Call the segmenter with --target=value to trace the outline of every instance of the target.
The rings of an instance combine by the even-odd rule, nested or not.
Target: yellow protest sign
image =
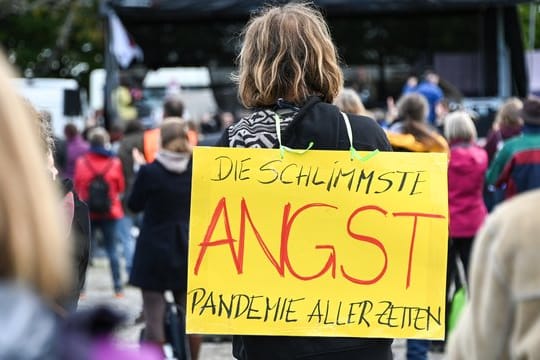
[[[440,339],[444,337],[444,309],[448,226],[447,189],[447,155],[432,153],[379,153],[366,161],[352,160],[348,151],[309,151],[304,154],[286,153],[282,159],[277,149],[241,149],[196,147],[194,151],[188,276],[187,315],[187,331],[191,333],[423,338]]]

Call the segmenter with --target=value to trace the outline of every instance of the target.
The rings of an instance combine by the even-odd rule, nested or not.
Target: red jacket
[[[93,169],[97,172],[102,172],[107,166],[110,169],[105,173],[104,177],[109,186],[109,196],[112,201],[111,209],[108,214],[100,214],[90,213],[91,220],[110,219],[118,219],[123,218],[124,214],[120,199],[120,195],[125,191],[125,183],[120,160],[115,156],[106,154],[105,151],[96,152],[91,149],[89,153],[78,158],[76,162],[74,176],[74,186],[80,198],[84,201],[88,201],[88,188],[91,181],[95,175],[86,162],[86,158],[89,161]]]

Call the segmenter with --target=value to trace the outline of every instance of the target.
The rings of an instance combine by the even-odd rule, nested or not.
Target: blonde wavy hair
[[[325,102],[331,103],[342,87],[343,75],[339,65],[337,51],[332,41],[329,29],[321,13],[311,5],[304,3],[291,3],[282,6],[268,7],[248,22],[242,34],[243,42],[238,58],[239,72],[234,78],[239,86],[239,97],[243,105],[249,108],[263,107],[273,105],[280,97],[300,105],[311,95],[321,96]]]
[[[499,129],[501,127],[517,127],[522,125],[523,121],[521,118],[519,113],[523,106],[522,102],[519,98],[513,97],[505,101],[497,113],[495,119],[493,126],[495,130]]]
[[[0,53],[0,86],[3,90],[0,96],[0,162],[2,166],[2,176],[0,176],[0,279],[22,283],[34,289],[45,298],[51,300],[63,294],[70,284],[71,276],[70,251],[63,225],[60,198],[54,189],[50,173],[47,172],[46,152],[40,144],[39,129],[32,114],[21,98],[17,96],[10,79],[13,75],[2,53]]]

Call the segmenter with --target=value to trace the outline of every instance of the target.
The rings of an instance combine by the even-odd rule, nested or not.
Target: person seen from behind
[[[450,145],[450,155],[448,175],[449,208],[450,220],[450,233],[452,249],[461,259],[464,265],[466,273],[468,273],[468,266],[473,239],[488,213],[483,200],[482,193],[484,178],[488,165],[487,154],[484,149],[476,145],[477,134],[475,126],[469,115],[463,111],[457,111],[448,115],[445,119],[444,134]]]
[[[493,161],[495,156],[502,148],[506,141],[514,137],[521,135],[523,125],[523,121],[519,113],[523,106],[523,102],[517,98],[511,98],[506,100],[497,113],[491,129],[488,134],[484,148],[488,155],[489,166]],[[505,187],[498,188],[493,185],[486,185],[484,193],[485,202],[489,212],[499,203],[504,200]]]
[[[238,59],[239,69],[237,79],[241,102],[251,113],[226,129],[217,145],[224,147],[259,148],[276,148],[280,146],[277,131],[281,132],[281,145],[297,149],[306,149],[312,141],[314,149],[348,150],[351,146],[346,129],[345,119],[338,108],[332,104],[343,85],[343,75],[338,62],[337,50],[332,41],[328,27],[320,12],[308,4],[290,3],[282,6],[267,7],[252,18],[243,31],[243,42]],[[391,339],[334,337],[241,336],[237,335],[233,337],[233,356],[238,359],[316,359],[320,360],[361,359],[392,359]],[[383,130],[370,118],[349,114],[353,145],[358,150],[371,150],[391,151],[390,146]],[[280,127],[276,129],[277,118],[280,122]]]
[[[427,116],[429,109],[427,101],[422,95],[416,93],[412,93],[403,96],[398,100],[397,107],[397,118],[388,129],[387,134],[394,151],[423,152],[449,152],[447,141],[436,131],[436,129],[427,123]]]
[[[340,91],[338,95],[334,101],[334,105],[335,105],[343,112],[352,114],[359,115],[367,116],[368,113],[365,108],[360,97],[353,88],[345,88]]]
[[[532,97],[523,101],[523,106],[519,114],[524,123],[521,137],[517,136],[506,141],[490,165],[486,177],[486,182],[498,188],[505,188],[505,200],[519,193],[540,187],[540,98],[536,97]]]
[[[437,117],[436,108],[445,95],[439,85],[440,78],[438,74],[430,70],[425,72],[423,81],[419,83],[415,76],[409,78],[406,83],[403,90],[403,95],[414,93],[422,94],[428,102],[429,109],[427,118],[429,125],[436,126],[435,122]]]
[[[64,134],[66,141],[66,161],[65,168],[62,174],[62,177],[65,178],[73,179],[74,175],[75,166],[76,160],[87,152],[89,148],[89,144],[83,139],[78,129],[75,124],[69,122],[64,128]]]
[[[168,290],[172,291],[176,302],[185,309],[187,282],[187,264],[191,190],[191,145],[189,144],[187,123],[178,118],[166,118],[160,127],[161,137],[161,146],[154,162],[142,166],[137,175],[128,203],[129,208],[134,212],[144,211],[144,217],[136,247],[130,281],[132,285],[141,288],[143,299],[143,312],[146,323],[143,340],[161,345],[165,344],[164,321],[166,306],[164,292]],[[189,342],[192,360],[197,360],[202,337],[195,335],[189,335]]]
[[[160,128],[156,127],[145,131],[143,135],[143,154],[146,162],[151,163],[154,159],[159,149],[160,139],[159,141]],[[174,94],[167,97],[163,105],[163,120],[172,117],[183,118],[185,109],[184,104],[181,98],[178,94]],[[198,139],[197,131],[193,129],[188,129],[188,137],[191,145],[193,146],[197,145]]]
[[[488,158],[490,165],[496,154],[502,147],[505,141],[521,134],[523,125],[523,121],[520,116],[520,111],[523,106],[523,102],[517,98],[510,98],[501,106],[496,115],[492,128],[488,134],[484,148],[488,154]]]
[[[387,132],[388,137],[394,151],[417,152],[449,152],[448,142],[427,122],[427,118],[429,110],[428,102],[423,95],[416,93],[411,93],[402,96],[398,101],[397,106],[397,119],[392,124]],[[417,339],[409,339],[407,342],[407,360],[427,360],[430,344],[429,340]]]
[[[87,203],[90,211],[93,245],[96,245],[96,230],[101,232],[103,242],[110,264],[115,295],[117,297],[123,297],[123,287],[117,250],[116,229],[118,221],[124,215],[119,196],[124,192],[125,185],[121,162],[107,147],[109,143],[109,137],[105,129],[97,127],[89,132],[90,149],[88,153],[77,160],[75,168],[75,188],[82,200]]]
[[[457,111],[447,115],[444,121],[444,134],[450,145],[450,156],[448,174],[449,215],[450,222],[447,267],[446,291],[447,295],[446,308],[446,319],[450,319],[451,300],[456,289],[468,285],[461,283],[457,265],[459,260],[463,264],[465,278],[468,278],[469,261],[475,235],[487,216],[487,211],[483,197],[484,178],[488,164],[487,155],[484,149],[476,145],[477,133],[473,121],[465,111]]]
[[[127,123],[124,130],[124,135],[120,142],[117,154],[121,162],[123,174],[125,182],[125,190],[122,199],[122,204],[124,212],[124,217],[120,219],[117,228],[117,233],[121,241],[124,255],[126,273],[130,275],[136,241],[133,230],[136,225],[138,228],[139,223],[137,215],[131,212],[127,205],[127,200],[132,188],[136,174],[135,169],[138,168],[138,164],[135,164],[133,158],[133,150],[136,149],[141,155],[143,152],[143,126],[138,118]]]

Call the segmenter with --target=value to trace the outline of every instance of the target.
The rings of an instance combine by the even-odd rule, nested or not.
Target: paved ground
[[[136,346],[142,325],[136,325],[135,320],[141,310],[141,297],[138,289],[131,287],[126,287],[125,292],[125,297],[121,299],[114,298],[114,293],[112,289],[112,283],[108,263],[105,259],[98,259],[94,261],[94,265],[89,268],[87,276],[87,285],[84,299],[79,304],[79,308],[85,308],[99,304],[107,304],[124,312],[127,317],[126,325],[118,330],[117,337],[123,341]],[[227,360],[232,359],[230,342],[212,342],[210,338],[203,342],[201,351],[200,360]],[[402,339],[394,342],[394,347],[395,360],[405,360],[404,352],[405,343]],[[443,360],[444,356],[437,354],[430,354],[429,360]]]

